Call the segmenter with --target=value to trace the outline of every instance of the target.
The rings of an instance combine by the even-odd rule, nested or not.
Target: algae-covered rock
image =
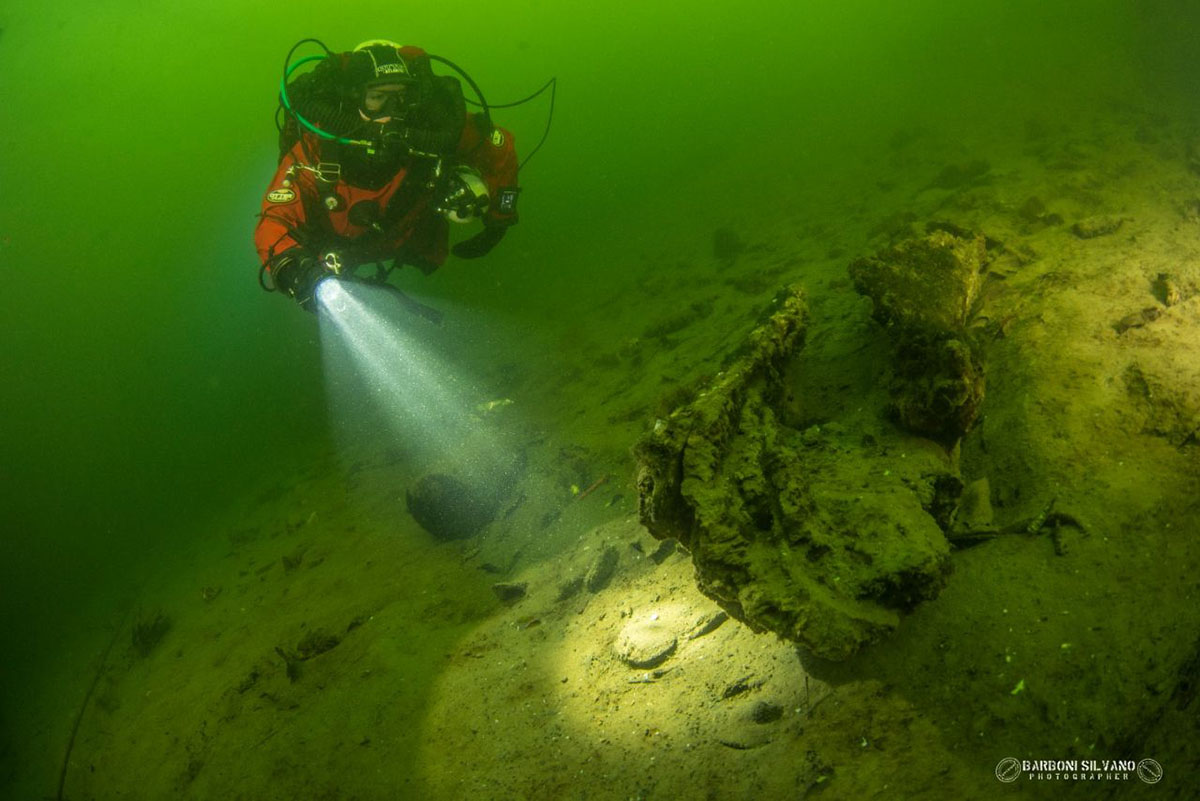
[[[984,398],[985,380],[982,360],[969,335],[969,324],[979,301],[987,255],[984,236],[958,235],[938,229],[924,237],[908,239],[873,256],[857,259],[848,268],[857,290],[873,301],[873,316],[891,335],[894,347],[891,392],[895,417],[906,429],[951,445],[972,428]]]
[[[871,474],[881,472],[862,460],[853,460],[781,423],[776,413],[784,364],[803,341],[808,313],[803,293],[796,289],[768,322],[752,333],[745,355],[720,374],[714,385],[663,420],[637,446],[640,519],[657,538],[677,538],[693,555],[699,588],[731,614],[757,631],[772,631],[827,659],[843,659],[897,627],[901,612],[939,592],[945,580],[948,545],[938,525],[923,506],[921,493],[895,479],[873,484]],[[925,465],[936,473],[942,464]]]

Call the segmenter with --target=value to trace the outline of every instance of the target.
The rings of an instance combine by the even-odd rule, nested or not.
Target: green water
[[[427,299],[470,310],[480,325],[450,349],[475,367],[504,362],[554,373],[556,350],[606,327],[590,314],[597,300],[635,287],[651,271],[657,233],[694,227],[700,253],[727,211],[771,206],[773,197],[820,206],[823,196],[871,187],[871,171],[897,131],[936,130],[947,141],[1016,138],[1034,116],[1049,124],[1119,113],[1123,104],[1147,101],[1173,120],[1191,121],[1195,13],[1186,2],[984,0],[970,3],[865,0],[731,3],[542,2],[432,4],[186,3],[159,8],[137,2],[49,2],[0,6],[0,303],[0,342],[6,350],[0,382],[0,632],[4,645],[0,679],[9,702],[0,721],[10,742],[36,736],[61,744],[105,633],[159,568],[205,545],[210,523],[321,458],[333,445],[316,325],[308,315],[258,288],[251,239],[260,197],[275,166],[274,95],[286,50],[301,37],[317,36],[338,51],[377,36],[419,45],[465,66],[495,103],[518,99],[557,75],[558,95],[550,141],[522,174],[521,225],[482,263],[451,263],[431,278],[402,277]],[[526,153],[541,135],[547,109],[544,99],[496,115]],[[0,782],[51,794],[59,754],[38,766],[12,766],[9,746]],[[698,198],[691,190],[709,173],[725,176],[730,193]],[[581,424],[593,431],[606,425],[599,414]],[[560,423],[547,408],[545,428]]]

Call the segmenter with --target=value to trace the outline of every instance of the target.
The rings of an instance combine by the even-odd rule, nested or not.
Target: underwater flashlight
[[[350,298],[339,280],[329,280],[332,276],[320,279],[314,290],[315,297],[320,307],[339,314],[345,313],[348,307]]]

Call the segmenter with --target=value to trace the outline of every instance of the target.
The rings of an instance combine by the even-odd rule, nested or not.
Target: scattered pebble
[[[500,582],[492,585],[492,590],[500,601],[506,603],[513,603],[525,597],[527,593],[527,583],[508,583]]]
[[[1111,215],[1096,215],[1076,222],[1072,227],[1072,232],[1081,239],[1090,239],[1110,234],[1118,230],[1124,221],[1122,217]]]
[[[581,576],[576,576],[571,578],[559,585],[558,594],[556,600],[560,602],[567,600],[579,593],[582,589],[584,585],[584,578]]]
[[[1174,306],[1182,300],[1182,294],[1173,276],[1168,273],[1159,273],[1152,285],[1152,291],[1156,299],[1166,307]]]
[[[784,710],[782,706],[776,703],[769,701],[759,701],[750,709],[749,716],[751,721],[758,724],[764,724],[773,722],[779,720],[783,715]]]
[[[1112,325],[1117,334],[1122,334],[1126,331],[1132,328],[1138,328],[1156,320],[1160,317],[1162,313],[1161,309],[1154,307],[1149,307],[1140,311],[1125,316]]]
[[[677,541],[673,539],[669,539],[661,542],[654,552],[651,553],[649,558],[657,565],[662,563],[677,551]]]
[[[619,559],[618,549],[609,545],[599,556],[593,566],[589,571],[585,580],[585,585],[589,592],[595,593],[604,589],[610,582],[615,572]]]
[[[729,615],[723,610],[716,610],[700,617],[693,628],[687,636],[687,640],[694,640],[700,637],[708,634],[714,631],[724,623],[728,619]]]

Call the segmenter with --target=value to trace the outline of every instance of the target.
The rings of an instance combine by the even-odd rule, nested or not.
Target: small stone
[[[1149,307],[1125,316],[1112,325],[1117,334],[1122,334],[1129,329],[1142,327],[1158,319],[1162,313],[1161,309],[1154,307]]]
[[[619,559],[619,555],[616,547],[608,546],[599,556],[585,579],[585,585],[589,592],[596,593],[608,586],[615,572]]]
[[[697,620],[695,625],[687,636],[687,640],[693,640],[710,633],[714,631],[722,625],[729,618],[728,613],[722,610],[716,610],[716,611],[703,615]]]
[[[558,594],[556,600],[559,602],[566,601],[581,591],[584,585],[584,578],[581,576],[575,576],[559,585]]]
[[[673,539],[668,539],[661,542],[654,552],[651,553],[649,557],[656,565],[660,564],[676,552],[677,548],[677,541]]]
[[[975,531],[989,528],[993,524],[994,513],[990,503],[990,487],[987,477],[972,482],[966,486],[960,497],[955,522],[957,528],[968,531]]]
[[[1123,218],[1111,215],[1096,215],[1076,222],[1072,227],[1072,232],[1081,239],[1090,239],[1114,233],[1123,223]]]
[[[763,681],[759,680],[752,681],[751,677],[746,676],[728,685],[724,690],[721,696],[723,700],[735,697],[758,687],[762,685]]]
[[[1047,214],[1047,208],[1041,199],[1035,196],[1031,196],[1018,208],[1018,216],[1024,221],[1031,224],[1041,222],[1042,218]]]
[[[782,705],[768,701],[760,701],[751,708],[749,715],[750,719],[755,723],[762,724],[770,723],[779,720],[782,716],[784,711]]]
[[[970,184],[981,181],[990,170],[990,165],[986,160],[978,159],[964,164],[956,164],[946,165],[933,179],[928,186],[929,188],[948,189],[958,189]]]
[[[1179,303],[1182,299],[1182,294],[1173,276],[1168,273],[1159,273],[1152,284],[1152,292],[1157,300],[1165,306],[1170,307]]]
[[[492,590],[500,601],[504,603],[513,603],[525,597],[527,593],[527,583],[497,583],[492,585]]]
[[[320,629],[311,629],[298,643],[296,650],[300,660],[306,660],[331,650],[340,643],[340,637]]]

